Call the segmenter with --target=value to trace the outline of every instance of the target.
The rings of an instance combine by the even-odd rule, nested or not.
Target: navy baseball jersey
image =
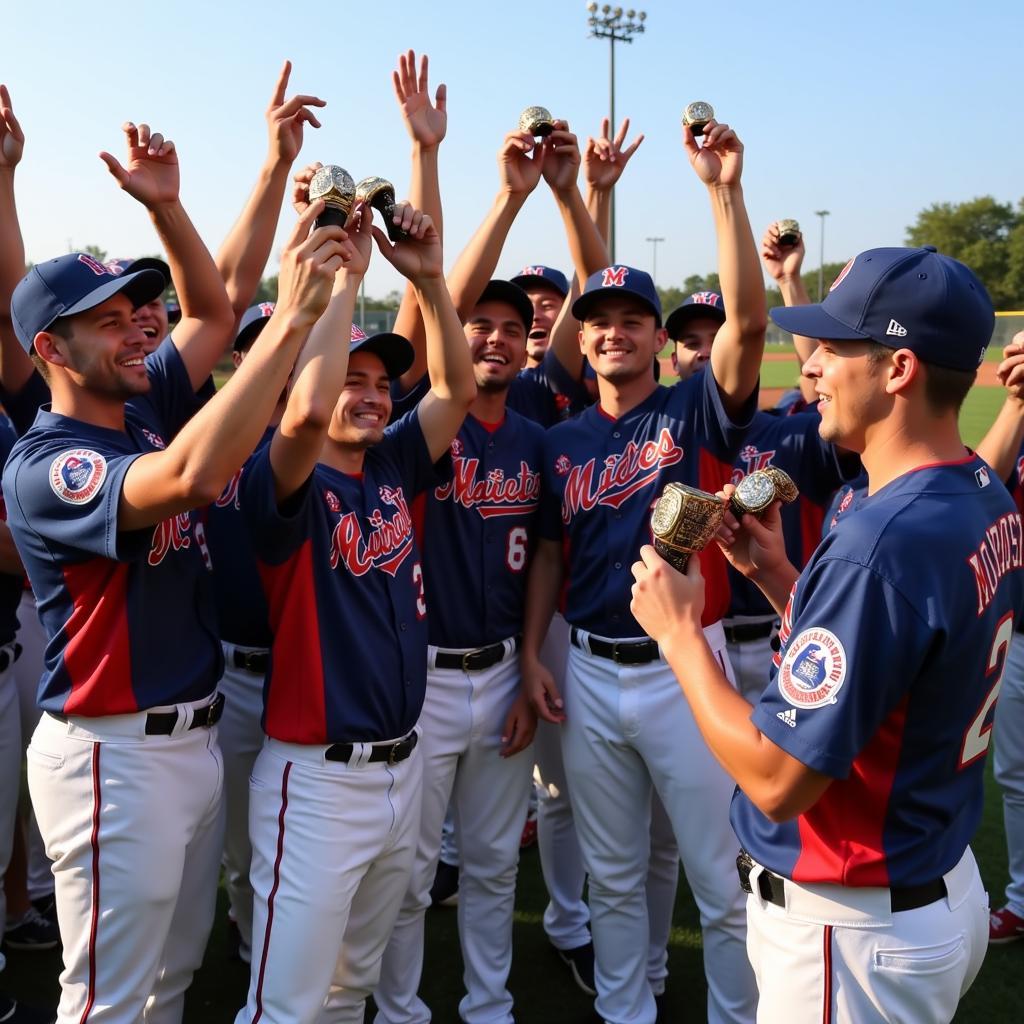
[[[835,527],[840,517],[850,512],[867,492],[868,480],[866,471],[862,470],[855,478],[842,486],[835,492],[826,511],[822,525],[822,540]]]
[[[0,646],[9,644],[14,641],[19,624],[17,614],[20,601],[24,588],[24,577],[20,574],[0,573]],[[8,416],[0,414],[0,465],[5,463],[17,439],[17,434]],[[7,513],[3,493],[0,489],[0,518],[7,521]]]
[[[544,446],[542,537],[567,544],[567,591],[565,616],[570,623],[610,639],[644,635],[630,610],[632,578],[630,568],[642,545],[652,543],[649,512],[667,483],[678,482],[716,492],[730,479],[733,461],[756,409],[756,389],[736,422],[725,412],[713,374],[708,371],[668,388],[658,387],[645,401],[616,421],[595,404],[578,416],[547,431]],[[706,583],[705,625],[720,620],[728,609],[729,595],[725,558],[713,543],[700,556]]]
[[[866,886],[912,886],[932,881],[955,866],[976,828],[982,810],[984,757],[988,748],[994,708],[1015,623],[1024,602],[1024,539],[1019,511],[983,461],[972,455],[956,462],[926,466],[906,474],[859,501],[854,515],[841,515],[794,586],[783,621],[772,678],[751,718],[766,736],[804,764],[834,779],[817,803],[794,821],[774,825],[738,790],[733,799],[732,820],[737,836],[753,857],[777,873],[800,882]]]
[[[241,510],[251,530],[269,610],[273,639],[269,671],[265,685],[264,730],[280,741],[317,745],[338,742],[369,742],[397,738],[411,731],[418,718],[425,693],[427,632],[421,556],[414,535],[411,507],[414,497],[437,479],[415,410],[387,429],[383,441],[367,450],[363,473],[355,477],[319,463],[304,487],[280,507],[276,503],[269,444],[262,449],[241,478]]]
[[[240,484],[242,476],[273,435],[273,428],[268,428],[256,450],[243,467],[236,472],[217,500],[204,511],[207,544],[210,554],[220,638],[230,644],[248,647],[269,648],[272,639],[266,603],[250,535],[241,512]]]
[[[142,454],[164,448],[195,408],[195,396],[177,349],[168,340],[146,359],[152,390],[126,403],[125,432],[99,427],[41,408],[32,427],[15,445],[2,476],[10,525],[28,574],[48,641],[38,700],[43,710],[91,717],[121,714],[203,698],[213,691],[223,668],[202,535],[195,513],[183,512],[151,528],[122,532],[117,525],[123,480],[132,462]]]
[[[825,510],[834,491],[860,471],[860,458],[850,453],[841,456],[834,446],[822,440],[819,435],[820,414],[815,409],[789,415],[758,411],[733,466],[732,482],[736,484],[751,472],[771,466],[779,467],[792,478],[801,493],[794,503],[782,506],[781,513],[786,551],[790,561],[799,568],[803,567],[820,541]],[[773,614],[773,607],[757,586],[730,566],[728,570],[731,589],[730,615],[767,616]]]
[[[443,648],[471,648],[491,644],[521,633],[527,571],[539,514],[544,430],[510,409],[500,424],[488,425],[468,414],[451,447],[451,471],[441,483],[416,499],[415,515],[424,561],[429,643]]]
[[[0,400],[18,436],[24,435],[32,425],[41,406],[49,402],[51,397],[48,386],[37,371],[33,370],[25,385],[16,393],[9,392],[5,389],[0,389]]]

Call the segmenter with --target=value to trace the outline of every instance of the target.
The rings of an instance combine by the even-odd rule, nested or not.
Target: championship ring
[[[792,479],[783,471],[775,467],[770,467],[765,470],[757,470],[744,477],[737,486],[730,502],[730,510],[739,518],[746,513],[761,516],[777,499],[789,503],[798,496],[798,491]]]
[[[554,130],[554,120],[550,112],[546,108],[539,106],[530,106],[523,111],[519,120],[519,130],[524,131],[535,137],[544,138]]]
[[[355,200],[355,184],[350,174],[338,165],[326,165],[317,170],[310,181],[309,190],[309,198],[311,202],[320,199],[325,201],[325,208],[316,221],[315,227],[330,226],[344,227]]]
[[[710,493],[680,483],[668,483],[655,504],[650,521],[656,550],[678,571],[685,572],[690,555],[703,549],[716,534],[723,517],[724,509],[722,502]]]
[[[684,111],[682,121],[684,125],[690,127],[692,134],[696,137],[703,135],[704,129],[708,123],[715,117],[712,105],[704,101],[695,101],[687,105]]]
[[[355,185],[355,195],[357,200],[361,200],[378,211],[382,215],[387,233],[392,243],[409,238],[408,233],[393,223],[395,204],[395,194],[393,185],[388,181],[379,177],[366,177]]]
[[[783,219],[778,221],[776,225],[778,232],[778,245],[783,248],[787,248],[797,245],[800,240],[801,234],[799,224],[795,219]]]

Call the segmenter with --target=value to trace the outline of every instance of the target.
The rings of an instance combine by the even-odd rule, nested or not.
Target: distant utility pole
[[[825,219],[831,212],[827,210],[820,210],[815,213],[820,219],[820,253],[818,279],[818,302],[823,302],[824,259]]]
[[[665,241],[665,238],[660,236],[647,236],[646,241],[652,243],[652,280],[657,287],[657,247],[659,243]]]

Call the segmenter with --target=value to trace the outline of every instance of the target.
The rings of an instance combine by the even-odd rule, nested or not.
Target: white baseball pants
[[[11,857],[20,788],[22,749],[21,730],[17,691],[13,675],[13,667],[9,665],[7,669],[0,673],[0,938],[6,922],[6,901],[3,884],[4,877]],[[3,957],[0,953],[0,971],[4,965]],[[9,648],[9,654],[13,657],[13,648]]]
[[[459,1005],[460,1018],[467,1024],[512,1024],[512,998],[506,987],[512,956],[512,929],[519,846],[531,784],[532,752],[529,748],[507,759],[500,756],[502,730],[509,710],[518,695],[521,677],[513,641],[509,640],[505,660],[485,671],[471,672],[433,668],[436,648],[429,648],[427,694],[420,720],[424,767],[423,816],[413,875],[388,947],[375,999],[378,1009],[376,1024],[427,1024],[432,1014],[417,994],[422,970],[425,912],[436,867],[445,812],[451,797],[454,806],[460,861],[458,920],[466,993]]]
[[[759,986],[758,1024],[945,1024],[953,1019],[959,1001],[981,969],[988,941],[988,900],[970,847],[957,866],[945,876],[948,897],[914,910],[890,913],[888,889],[853,889],[830,885],[798,885],[786,882],[786,908],[763,901],[759,895],[747,897],[749,952]],[[756,865],[750,876],[755,893],[760,868]]]
[[[180,1024],[186,990],[201,963],[214,914],[223,832],[221,759],[214,728],[186,729],[198,703],[178,706],[179,722],[173,735],[145,735],[146,713],[91,719],[73,717],[64,721],[44,713],[28,748],[28,781],[47,854],[53,861],[56,903],[64,956],[57,1024]]]
[[[653,788],[659,793],[673,827],[687,878],[701,914],[708,995],[708,1019],[715,1024],[754,1020],[757,992],[745,948],[746,927],[743,901],[734,880],[738,843],[728,821],[733,784],[704,743],[677,680],[663,659],[639,666],[621,665],[573,646],[570,651],[566,688],[563,748],[577,828],[590,881],[590,899],[596,966],[597,1012],[608,1024],[654,1024],[657,1009],[646,973],[649,925],[644,886],[648,871],[650,841],[647,816]],[[704,630],[711,646],[729,673],[721,625]]]
[[[408,885],[418,837],[422,791],[422,755],[418,746],[407,759],[395,764],[368,761],[373,745],[360,743],[349,764],[325,760],[326,747],[291,744],[268,739],[253,768],[250,797],[251,879],[254,896],[252,970],[247,1004],[237,1015],[235,1024],[363,1024],[366,998],[377,984],[383,952]]]
[[[1003,815],[1008,854],[1010,880],[1005,893],[1006,906],[1017,915],[1024,918],[1024,636],[1015,632],[1010,649],[1003,677],[1002,687],[996,705],[993,734],[995,747],[993,765],[995,777],[1003,790]]]

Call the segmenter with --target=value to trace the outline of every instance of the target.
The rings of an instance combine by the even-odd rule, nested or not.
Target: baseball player
[[[466,991],[458,1012],[465,1022],[512,1022],[512,998],[506,987],[512,956],[512,919],[520,840],[531,784],[533,759],[522,752],[532,740],[536,719],[521,689],[518,657],[526,574],[539,506],[543,428],[506,407],[507,395],[526,358],[533,306],[524,291],[509,282],[491,281],[463,327],[473,365],[477,395],[452,445],[450,475],[426,494],[422,516],[422,545],[429,639],[426,699],[420,720],[423,769],[423,805],[418,848],[410,886],[390,940],[375,997],[378,1024],[427,1024],[432,1014],[418,996],[424,945],[424,916],[437,863],[446,808],[453,800],[459,851],[460,877],[458,918]]]
[[[706,367],[709,360],[713,341],[726,316],[721,294],[713,291],[700,291],[692,294],[670,313],[664,323],[669,339],[674,343],[671,355],[672,368],[680,380],[685,380]]]
[[[230,331],[231,313],[218,273],[178,200],[178,172],[173,143],[143,125],[126,124],[128,167],[107,153],[102,156],[121,187],[148,208],[182,295],[197,286],[216,313],[207,325],[191,317],[146,360],[133,309],[160,294],[164,279],[152,270],[117,276],[87,254],[74,253],[36,265],[15,289],[11,311],[18,339],[50,386],[52,404],[16,444],[4,473],[11,525],[37,599],[49,646],[39,694],[43,715],[29,749],[29,784],[47,851],[54,860],[57,909],[65,951],[58,1024],[88,1020],[101,1011],[106,1021],[180,1021],[185,988],[201,959],[213,911],[222,835],[220,758],[214,728],[223,704],[214,691],[222,666],[206,588],[202,541],[190,510],[213,500],[256,444],[309,327],[325,306],[343,250],[338,228],[307,235],[319,208],[300,222],[282,257],[280,314],[230,386],[195,415],[194,389],[208,377]],[[189,289],[179,269],[190,263]]]
[[[852,513],[845,512],[799,576],[786,557],[777,513],[728,521],[723,538],[734,564],[753,577],[784,616],[772,680],[753,709],[732,687],[699,631],[703,586],[697,559],[684,575],[673,570],[647,545],[635,567],[633,611],[665,650],[711,749],[738,783],[731,818],[744,850],[737,863],[747,896],[749,949],[759,986],[759,1022],[948,1022],[983,962],[988,930],[987,899],[968,841],[980,820],[991,720],[1024,597],[1024,544],[1020,514],[985,462],[964,449],[958,433],[958,408],[974,380],[995,320],[983,285],[967,267],[929,248],[869,250],[848,263],[822,304],[774,309],[771,317],[783,328],[823,340],[804,368],[820,397],[822,437],[861,453],[871,485]]]
[[[589,875],[598,1011],[604,1021],[653,1023],[657,1008],[645,970],[648,924],[643,888],[648,862],[647,808],[655,787],[669,815],[702,919],[710,1020],[752,1020],[756,995],[744,947],[743,905],[727,889],[736,847],[726,816],[731,783],[699,740],[691,711],[679,697],[670,669],[629,611],[628,559],[649,537],[649,509],[664,483],[674,479],[707,488],[727,476],[742,433],[755,411],[765,323],[763,285],[741,191],[742,145],[729,126],[712,124],[702,149],[684,128],[684,145],[695,171],[708,187],[718,236],[723,294],[733,315],[723,327],[711,359],[712,372],[660,389],[651,372],[653,358],[666,342],[657,293],[647,273],[618,265],[591,276],[572,313],[582,324],[580,343],[597,375],[601,403],[547,433],[545,447],[545,521],[530,575],[522,661],[524,677],[540,716],[563,724],[563,749],[579,837]],[[568,585],[565,617],[573,627],[563,709],[561,693],[536,657],[563,578],[563,541]],[[725,641],[719,621],[728,604],[724,562],[710,551],[706,558],[714,592],[704,621],[711,641],[724,660]]]
[[[400,204],[397,217],[411,238],[392,247],[380,229],[373,230],[382,253],[412,282],[425,322],[432,387],[417,409],[385,432],[390,407],[389,382],[408,369],[413,357],[408,341],[393,334],[358,340],[349,351],[337,338],[349,336],[352,311],[370,249],[369,207],[357,207],[349,223],[355,254],[300,359],[282,422],[242,480],[242,509],[253,532],[274,635],[265,696],[264,726],[268,739],[253,768],[250,799],[254,909],[252,972],[247,1003],[236,1020],[265,1022],[362,1021],[365,999],[377,982],[380,960],[408,883],[419,829],[422,772],[415,724],[422,708],[427,662],[425,584],[421,558],[413,531],[413,498],[435,480],[434,465],[448,450],[475,392],[467,348],[442,276],[440,239],[426,215]]]
[[[528,339],[526,367],[537,367],[541,365],[551,340],[552,331],[569,291],[569,283],[562,271],[540,264],[532,264],[523,268],[511,281],[525,291],[533,305],[533,318]]]

